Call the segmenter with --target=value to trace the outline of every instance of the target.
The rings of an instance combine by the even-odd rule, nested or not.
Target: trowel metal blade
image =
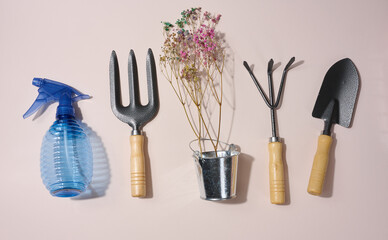
[[[345,127],[349,127],[352,119],[353,111],[359,87],[359,76],[356,68],[353,62],[349,58],[345,58],[334,64],[328,71],[325,76],[314,107],[312,114],[313,117],[318,118],[338,124]]]

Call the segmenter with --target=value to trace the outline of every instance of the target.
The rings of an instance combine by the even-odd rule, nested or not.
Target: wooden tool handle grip
[[[309,194],[316,195],[320,195],[322,192],[323,185],[325,177],[329,159],[329,154],[332,142],[332,137],[331,137],[327,135],[320,135],[318,139],[318,144],[317,151],[315,155],[313,164],[310,176],[308,188],[307,190]]]
[[[272,204],[285,204],[285,191],[284,170],[284,166],[282,158],[282,143],[278,142],[273,142],[268,144],[269,154],[269,166],[270,188],[270,199]]]
[[[131,192],[133,197],[146,197],[146,185],[145,166],[144,149],[143,151],[144,140],[144,136],[140,135],[130,135],[131,155]]]

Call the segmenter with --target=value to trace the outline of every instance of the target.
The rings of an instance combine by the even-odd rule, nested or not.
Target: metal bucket
[[[238,164],[238,156],[240,152],[237,150],[235,145],[231,144],[221,143],[220,146],[222,150],[214,151],[203,151],[201,155],[200,151],[192,149],[192,143],[198,140],[194,140],[190,143],[190,147],[194,154],[193,155],[195,162],[197,175],[200,191],[200,197],[205,200],[216,201],[230,199],[236,197],[237,170]],[[205,143],[211,141],[207,139],[204,139]]]

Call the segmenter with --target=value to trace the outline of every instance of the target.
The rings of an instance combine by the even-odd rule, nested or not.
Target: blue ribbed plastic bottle
[[[62,197],[71,197],[79,195],[81,192],[85,191],[91,180],[92,176],[92,154],[90,144],[87,136],[74,117],[67,115],[62,115],[54,123],[47,132],[43,140],[41,151],[41,176],[44,184],[53,196]]]
[[[57,119],[49,129],[43,139],[41,150],[41,176],[44,184],[53,196],[60,197],[72,197],[78,195],[85,190],[91,181],[93,172],[93,157],[91,148],[88,137],[76,119],[72,102],[90,97],[88,95],[84,95],[72,88],[61,83],[46,79],[39,79],[35,78],[33,82],[34,85],[39,87],[39,95],[37,99],[24,116],[25,118],[29,116],[38,109],[48,102],[59,101],[59,105],[57,109],[56,118]],[[74,98],[73,95],[79,95]]]

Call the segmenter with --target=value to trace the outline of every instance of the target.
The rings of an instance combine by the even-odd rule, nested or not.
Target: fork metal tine
[[[111,107],[117,112],[118,108],[123,108],[121,95],[121,91],[120,78],[119,67],[116,52],[112,51],[111,55],[110,64],[110,68],[109,72],[110,78],[110,82],[111,102]]]
[[[157,82],[156,67],[154,58],[152,50],[149,48],[147,53],[146,64],[147,79],[148,97],[148,101],[149,99],[148,105],[154,106],[157,110],[159,107],[159,102],[158,87]]]
[[[112,51],[110,62],[110,83],[111,103],[111,107],[114,114],[118,119],[128,124],[132,127],[132,135],[137,135],[141,134],[142,127],[155,117],[159,109],[159,99],[157,81],[155,61],[151,49],[149,49],[148,52],[146,64],[147,70],[147,79],[148,95],[149,101],[147,105],[141,105],[140,100],[139,83],[136,59],[133,49],[129,52],[128,66],[129,90],[130,104],[124,107],[122,104],[122,97],[118,62],[116,52]]]
[[[129,92],[130,106],[140,106],[140,98],[139,85],[138,72],[136,59],[134,51],[131,49],[129,54],[128,63],[128,74],[129,88]]]

